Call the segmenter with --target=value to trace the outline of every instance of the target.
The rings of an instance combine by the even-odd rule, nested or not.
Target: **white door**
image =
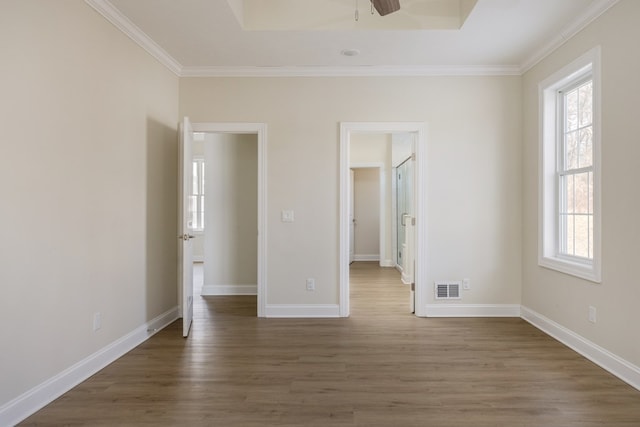
[[[180,182],[179,189],[181,203],[179,210],[180,238],[179,251],[179,295],[181,302],[181,307],[183,322],[183,337],[188,336],[193,317],[193,248],[192,239],[194,236],[190,235],[189,223],[190,221],[190,197],[193,178],[192,164],[193,158],[192,154],[193,136],[193,130],[189,120],[186,116],[182,124],[180,143],[180,169],[179,178]]]

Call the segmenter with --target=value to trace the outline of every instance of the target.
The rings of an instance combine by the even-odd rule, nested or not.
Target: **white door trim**
[[[382,267],[386,262],[386,231],[385,227],[386,223],[386,207],[389,202],[386,198],[385,167],[384,163],[380,162],[370,162],[366,163],[350,163],[350,169],[378,169],[379,187],[379,204],[378,208],[379,212],[379,263]]]
[[[266,317],[267,273],[266,269],[267,263],[267,228],[266,223],[267,201],[267,173],[266,169],[267,125],[264,123],[192,123],[193,132],[229,133],[238,134],[257,134],[258,152],[258,212],[257,225],[258,229],[257,268],[257,317]]]
[[[339,259],[340,282],[339,303],[340,317],[349,317],[349,232],[348,215],[350,198],[349,185],[350,153],[350,139],[352,133],[386,133],[407,132],[416,134],[416,144],[415,195],[416,234],[415,273],[415,297],[416,301],[415,314],[422,317],[426,316],[426,297],[427,233],[426,189],[427,191],[426,172],[427,161],[426,154],[426,124],[422,122],[341,122],[340,127],[340,229],[339,240],[340,244]]]

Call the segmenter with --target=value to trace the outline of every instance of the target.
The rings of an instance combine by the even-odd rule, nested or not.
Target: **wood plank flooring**
[[[519,318],[441,319],[418,319],[408,313],[408,292],[393,269],[381,269],[373,263],[354,263],[351,272],[351,318],[345,319],[256,319],[256,297],[199,297],[191,337],[182,339],[180,321],[173,324],[28,419],[21,425],[30,426],[337,426],[640,426],[640,393]]]

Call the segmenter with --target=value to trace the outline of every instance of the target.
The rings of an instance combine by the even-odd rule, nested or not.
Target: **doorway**
[[[379,262],[381,266],[389,264],[385,251],[387,239],[386,215],[387,211],[386,206],[387,198],[385,182],[385,169],[383,163],[350,163],[350,175],[352,175],[350,210],[351,231],[350,240],[350,262],[372,261]]]
[[[424,177],[426,164],[425,123],[341,123],[340,130],[341,141],[340,164],[340,316],[345,317],[350,315],[349,298],[349,274],[351,225],[350,212],[353,196],[350,190],[352,162],[352,143],[355,147],[360,136],[405,133],[409,135],[412,141],[414,165],[412,172],[414,185],[406,190],[413,194],[412,213],[400,212],[405,214],[403,223],[410,226],[407,237],[414,246],[413,258],[421,262],[410,263],[416,266],[410,279],[414,285],[415,312],[416,316],[423,316],[426,303],[424,282],[426,269],[426,201],[424,195],[426,188]],[[386,195],[384,206],[379,212],[385,212],[389,223],[380,234],[382,243],[384,238],[387,244],[380,244],[380,266],[397,266],[396,250],[397,242],[397,227],[392,218],[397,214],[398,206],[392,206],[392,196]],[[397,182],[390,176],[391,169],[389,166],[389,185],[381,194],[392,194],[389,186],[395,186]]]
[[[184,196],[192,198],[183,202],[183,214],[198,226],[195,230],[189,229],[188,221],[182,226],[184,231],[181,235],[188,236],[196,242],[200,236],[201,242],[189,245],[189,251],[202,246],[198,259],[204,260],[204,266],[195,277],[203,282],[202,293],[206,295],[257,294],[257,317],[264,317],[266,302],[266,274],[265,270],[266,248],[266,163],[265,159],[266,145],[266,125],[259,123],[192,123],[191,128],[191,138],[183,138],[189,141],[188,151],[193,159],[193,165],[186,162],[182,172],[182,178],[187,184]],[[178,293],[180,306],[186,308],[184,295],[190,294],[185,287],[193,291],[193,281],[183,280]],[[202,142],[202,147],[193,154],[194,136]],[[199,183],[198,173],[206,173],[206,178]],[[190,194],[191,187],[195,193],[196,187],[202,194]],[[208,216],[217,218],[214,222],[207,222]],[[203,197],[202,210],[198,201],[199,196]],[[203,162],[199,170],[198,162]],[[220,238],[225,233],[225,239]]]

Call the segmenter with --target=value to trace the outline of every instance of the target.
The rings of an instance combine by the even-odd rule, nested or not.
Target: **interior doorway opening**
[[[266,169],[265,155],[266,141],[266,125],[258,123],[190,123],[186,117],[182,126],[181,146],[180,221],[180,268],[178,298],[184,325],[182,334],[187,337],[193,315],[194,284],[200,288],[195,291],[201,295],[257,295],[257,316],[263,317],[266,303],[266,282],[265,265],[266,243],[266,195],[265,191]]]
[[[425,199],[419,195],[424,190],[425,146],[425,128],[423,123],[341,123],[341,193],[340,268],[340,316],[350,316],[350,273],[352,268],[356,269],[358,262],[376,263],[375,268],[397,269],[397,285],[405,284],[407,305],[405,309],[419,316],[423,315],[423,285],[425,264],[414,260],[424,261],[426,222]],[[358,227],[362,226],[359,211],[364,210],[368,217],[378,218],[378,230],[371,226],[371,218],[366,219],[368,230],[361,233],[368,236],[368,246],[364,250],[358,247]],[[378,176],[379,184],[377,195],[371,190],[374,169]],[[378,238],[378,251],[373,250],[372,238],[377,232]],[[360,272],[366,270],[369,275],[377,273],[370,268],[357,268]],[[358,170],[363,177],[364,186],[358,186]],[[389,280],[389,271],[384,276],[392,287],[396,279]],[[369,199],[368,205],[361,200]],[[377,211],[375,215],[370,215],[372,210]]]
[[[258,150],[256,134],[247,134],[208,132],[194,132],[193,163],[193,181],[189,215],[192,234],[196,236],[194,240],[194,291],[203,296],[246,295],[257,295],[257,204],[257,162]]]

